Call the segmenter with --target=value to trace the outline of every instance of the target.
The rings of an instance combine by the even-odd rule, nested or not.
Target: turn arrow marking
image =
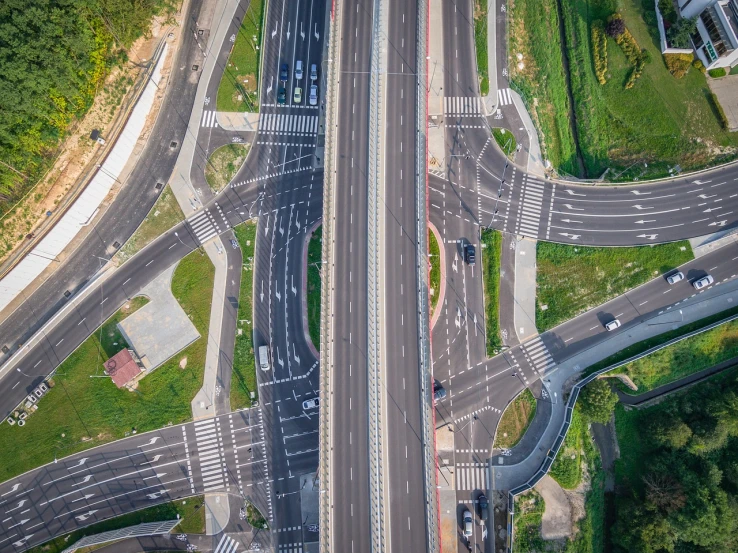
[[[656,220],[640,220],[635,222],[636,224],[640,224],[656,222]]]
[[[15,542],[13,542],[14,547],[19,547],[28,541],[34,534],[30,534]]]
[[[584,211],[584,209],[578,208],[573,207],[571,204],[564,204],[564,206],[571,210],[582,211]]]
[[[567,219],[562,219],[563,222],[570,223],[584,223],[581,221],[579,221]]]
[[[16,510],[21,508],[27,501],[28,500],[24,499],[20,501],[16,507],[10,510],[5,513],[6,514],[10,513]]]
[[[651,206],[643,207],[643,206],[639,204],[632,206],[639,210],[648,210],[653,209],[653,206]]]
[[[8,529],[11,529],[24,524],[29,521],[31,520],[29,519],[23,519],[18,523],[14,525],[8,527]]]
[[[76,516],[75,518],[81,522],[86,520],[92,516],[93,514],[97,512],[97,510],[91,510],[86,513],[81,515]]]
[[[70,503],[78,502],[79,501],[86,500],[94,496],[96,494],[92,493],[94,494],[87,494],[82,497],[72,501]]]
[[[13,493],[19,489],[20,485],[20,483],[17,483],[13,485],[12,489],[7,492],[4,494],[0,495],[0,497],[3,497],[12,493]]]
[[[648,195],[652,193],[650,192],[644,192],[637,190],[633,190],[630,192],[636,195]]]
[[[642,235],[637,235],[638,238],[645,238],[650,240],[654,240],[658,235],[659,234],[640,234]]]
[[[92,477],[92,475],[88,475],[84,477],[83,481],[76,484],[73,484],[72,487],[75,487],[83,484],[88,482]]]
[[[566,233],[558,233],[563,236],[564,236],[573,240],[575,240],[579,239],[581,235],[578,235]]]

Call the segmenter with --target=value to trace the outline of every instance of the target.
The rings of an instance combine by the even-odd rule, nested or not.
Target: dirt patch
[[[179,365],[179,366],[181,369],[185,369],[187,365],[187,360],[188,362],[187,356],[185,356],[180,360]]]
[[[569,537],[572,533],[573,522],[572,517],[572,508],[569,498],[569,494],[552,478],[547,474],[535,485],[535,489],[540,493],[544,500],[545,508],[542,516],[541,531],[541,537],[545,540],[557,540]]]
[[[228,144],[217,149],[211,156],[205,170],[205,177],[213,192],[217,192],[224,188],[235,176],[245,161],[250,148],[250,144]]]
[[[582,463],[582,473],[580,483],[577,487],[571,490],[563,490],[567,497],[571,508],[571,512],[572,536],[576,536],[579,530],[577,523],[585,517],[586,513],[585,505],[587,492],[591,489],[591,480],[587,463]]]

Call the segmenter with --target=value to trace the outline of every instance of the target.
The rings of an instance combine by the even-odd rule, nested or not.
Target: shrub
[[[599,83],[602,85],[606,84],[607,60],[607,40],[602,22],[597,20],[592,23],[591,33],[593,58],[596,75]]]
[[[685,76],[694,58],[692,53],[688,53],[672,54],[668,53],[663,55],[665,64],[670,73],[676,78],[681,78]]]
[[[725,68],[716,68],[708,71],[708,73],[710,77],[717,78],[723,77],[727,75],[727,72]]]
[[[646,64],[650,59],[650,54],[640,48],[637,42],[630,32],[626,28],[615,40],[629,61],[634,67],[625,85],[626,90],[632,88],[637,80],[641,75]],[[611,23],[617,20],[612,20]]]
[[[726,116],[724,111],[716,95],[712,91],[709,95],[710,101],[721,126],[725,130],[729,130],[729,123]]]
[[[609,36],[616,39],[623,34],[626,30],[625,23],[620,14],[616,13],[609,17],[606,31]]]
[[[664,20],[668,22],[673,25],[677,20],[677,14],[672,0],[658,0],[658,8]]]
[[[698,59],[694,59],[694,60],[691,65],[704,74],[706,74],[706,69],[703,63]]]
[[[666,33],[669,44],[676,48],[692,48],[691,37],[697,30],[697,18],[681,18],[677,23],[670,27]]]

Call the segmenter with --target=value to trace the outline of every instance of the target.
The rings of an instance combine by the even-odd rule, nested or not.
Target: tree
[[[647,431],[648,437],[655,443],[673,449],[680,449],[687,445],[692,436],[692,431],[689,426],[685,423],[676,415],[669,412],[660,411],[648,422]]]
[[[660,509],[668,513],[675,511],[683,507],[686,503],[687,499],[682,485],[673,475],[655,471],[651,471],[642,478],[645,485],[646,499]]]
[[[606,33],[612,38],[616,38],[623,34],[626,30],[626,26],[624,20],[620,17],[612,17],[608,22],[606,29]]]
[[[667,31],[667,38],[670,45],[676,48],[692,48],[691,37],[697,30],[697,18],[688,18],[690,19],[684,18],[681,19]]]
[[[585,387],[582,391],[579,400],[582,411],[585,416],[594,422],[605,423],[609,420],[611,415],[618,400],[617,395],[613,393],[609,384],[605,379],[596,379]]]

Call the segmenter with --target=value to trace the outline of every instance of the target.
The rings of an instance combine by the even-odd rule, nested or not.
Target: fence
[[[115,541],[129,538],[169,534],[181,520],[171,520],[169,521],[146,523],[85,537],[75,543],[71,546],[63,550],[62,553],[72,553],[79,549],[103,544]]]

